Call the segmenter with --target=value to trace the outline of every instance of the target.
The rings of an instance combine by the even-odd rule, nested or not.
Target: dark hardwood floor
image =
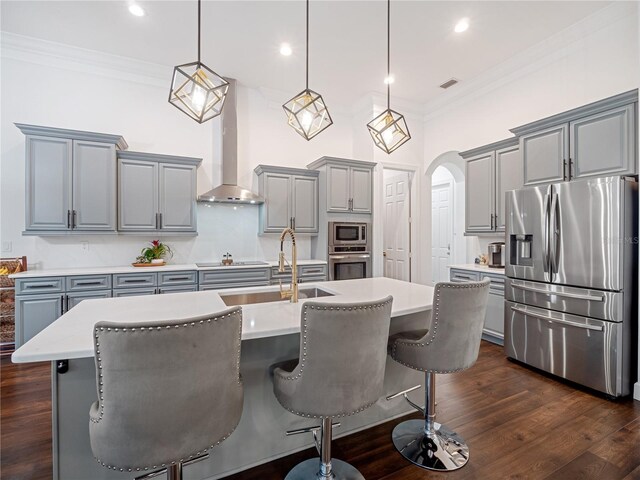
[[[397,420],[333,441],[334,456],[354,464],[368,480],[469,479],[552,479],[640,480],[640,403],[629,398],[613,401],[506,360],[500,347],[483,342],[478,364],[463,373],[437,376],[438,420],[457,430],[469,444],[471,455],[470,463],[461,470],[446,474],[428,472],[408,464],[394,449],[389,439]],[[51,478],[50,364],[14,365],[3,357],[1,376],[1,478],[8,480],[42,480]],[[299,461],[316,455],[310,449],[231,476],[227,480],[251,480],[280,479]]]

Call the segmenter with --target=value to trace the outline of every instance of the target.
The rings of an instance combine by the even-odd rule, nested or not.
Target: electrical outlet
[[[82,251],[87,252],[89,251],[89,242],[85,241],[81,242],[80,243],[82,250]]]
[[[12,242],[10,241],[2,241],[1,249],[3,253],[8,253],[12,251]]]

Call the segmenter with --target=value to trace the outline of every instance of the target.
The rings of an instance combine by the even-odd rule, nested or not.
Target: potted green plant
[[[173,255],[171,248],[167,245],[158,240],[152,240],[150,245],[142,249],[141,254],[137,258],[135,262],[145,264],[164,264],[165,258],[171,258]]]

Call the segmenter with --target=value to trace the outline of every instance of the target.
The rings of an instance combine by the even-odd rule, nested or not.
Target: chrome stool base
[[[364,480],[364,476],[354,467],[348,463],[337,459],[331,459],[332,473],[332,477],[327,477],[320,475],[320,458],[316,457],[300,463],[293,468],[286,476],[284,480],[310,480],[314,479],[323,480]]]
[[[414,464],[424,469],[440,471],[449,471],[456,470],[464,466],[469,461],[469,449],[462,438],[452,431],[438,423],[434,423],[434,432],[430,435],[425,434],[425,420],[408,420],[397,425],[392,432],[392,438],[394,445],[401,455]]]

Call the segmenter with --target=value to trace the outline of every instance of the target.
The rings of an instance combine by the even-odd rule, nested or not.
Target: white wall
[[[17,122],[119,134],[124,136],[132,150],[200,157],[204,160],[198,171],[198,191],[202,193],[220,181],[219,119],[200,126],[166,102],[171,70],[162,66],[142,64],[125,59],[55,44],[3,35],[2,50],[0,125],[1,144],[0,183],[0,234],[4,247],[11,241],[12,251],[3,251],[2,256],[27,255],[31,268],[128,264],[133,260],[143,246],[153,235],[130,236],[26,237],[21,235],[24,225],[24,136],[12,123]],[[253,168],[260,163],[301,167],[323,155],[350,157],[352,153],[352,126],[350,117],[332,111],[335,124],[308,143],[287,126],[281,106],[288,93],[261,92],[238,86],[239,146],[239,182],[255,187]],[[276,258],[280,243],[275,236],[258,237],[258,208],[248,206],[235,208],[224,205],[198,205],[199,236],[194,238],[172,237],[164,238],[175,250],[174,262],[217,260],[228,250],[237,259]],[[310,256],[310,240],[301,238],[299,257],[303,259]],[[88,251],[82,248],[81,242],[88,242]]]
[[[634,2],[615,2],[612,6],[580,23],[513,59],[466,87],[462,81],[460,93],[456,93],[453,87],[447,94],[448,101],[441,100],[426,107],[424,130],[424,167],[425,173],[433,161],[445,152],[465,150],[513,136],[508,129],[635,88],[640,85],[640,52],[638,38],[638,4]],[[431,194],[424,192],[422,199],[424,216],[423,227],[431,224]],[[486,251],[486,243],[496,239],[476,239],[470,255]],[[431,278],[430,257],[425,256],[423,263],[423,278]],[[425,241],[430,251],[430,237],[423,229]]]

